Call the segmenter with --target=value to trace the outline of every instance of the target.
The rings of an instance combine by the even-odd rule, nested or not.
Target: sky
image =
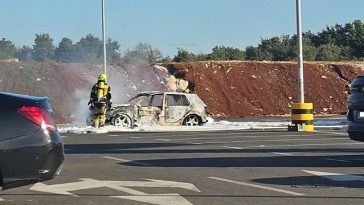
[[[290,0],[105,0],[106,20],[106,37],[120,42],[122,54],[126,49],[132,49],[140,42],[147,43],[160,50],[166,56],[174,57],[179,47],[195,53],[210,53],[213,47],[221,45],[245,50],[246,46],[256,46],[263,39],[285,34],[292,35],[296,33],[296,0]],[[75,43],[90,33],[102,39],[101,12],[101,0],[0,0],[1,9],[0,16],[0,37],[11,41],[18,47],[33,45],[35,34],[48,33],[53,40],[56,47],[63,37],[70,38]],[[364,0],[301,0],[302,10],[302,31],[320,32],[328,26],[350,23],[358,19],[364,21]]]

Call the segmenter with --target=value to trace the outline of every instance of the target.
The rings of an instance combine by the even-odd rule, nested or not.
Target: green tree
[[[112,64],[116,64],[121,62],[120,50],[120,46],[119,42],[113,40],[109,38],[106,44],[107,63],[108,62]]]
[[[76,61],[84,63],[94,63],[101,62],[101,61],[103,54],[103,44],[101,40],[91,34],[88,34],[85,38],[81,38],[79,42],[76,43],[75,48],[75,53]]]
[[[0,59],[5,59],[14,57],[14,56],[16,52],[16,48],[12,42],[5,39],[6,38],[1,38],[3,39],[0,42]]]
[[[351,48],[351,53],[353,58],[359,59],[364,57],[364,25],[360,20],[356,20],[352,23],[349,23],[344,26],[341,36],[342,36],[343,42],[339,45],[346,46],[347,46]]]
[[[178,48],[177,54],[174,57],[173,61],[176,62],[184,62],[195,61],[196,59],[196,55],[182,48]]]
[[[246,58],[246,59],[251,60],[266,60],[277,61],[290,60],[294,59],[296,55],[295,52],[295,45],[293,41],[293,36],[291,39],[288,35],[284,35],[280,37],[274,37],[267,39],[262,39],[260,44],[256,47],[252,47],[252,46],[247,47],[245,52]]]
[[[140,43],[132,50],[127,50],[123,58],[122,59],[124,62],[129,64],[146,62],[149,63],[155,63],[159,62],[163,59],[163,55],[161,51],[158,49],[153,48],[152,46],[146,43]]]
[[[260,52],[258,48],[257,47],[249,46],[245,49],[245,51],[246,59],[249,60],[258,60],[260,54],[259,54]]]
[[[212,49],[212,53],[208,55],[209,59],[214,60],[244,60],[245,58],[245,53],[242,51],[236,48],[220,46],[217,46]]]
[[[27,62],[32,60],[32,57],[33,49],[27,46],[24,46],[16,52],[16,56],[20,61]]]
[[[69,63],[70,62],[74,62],[75,48],[71,39],[67,38],[63,38],[56,49],[55,50],[54,55],[54,59],[59,62]]]
[[[315,61],[316,59],[317,54],[318,50],[313,44],[310,39],[307,38],[303,38],[302,46],[303,54],[303,59],[306,61]]]
[[[52,60],[54,53],[53,39],[51,38],[50,38],[49,34],[36,34],[35,41],[34,39],[35,45],[33,46],[33,50],[32,57],[35,61],[44,62],[42,61]]]
[[[324,44],[319,47],[317,55],[316,60],[321,61],[331,61],[340,60],[343,49],[339,46],[336,45],[332,43],[327,43],[329,44]]]

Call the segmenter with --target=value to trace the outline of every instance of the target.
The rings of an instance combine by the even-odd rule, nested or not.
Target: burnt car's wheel
[[[198,126],[202,124],[202,122],[201,118],[197,115],[188,115],[184,120],[182,125],[187,126]]]
[[[117,114],[113,117],[111,121],[112,125],[114,125],[116,127],[130,127],[132,126],[132,122],[130,117],[126,114],[122,113],[119,113]]]

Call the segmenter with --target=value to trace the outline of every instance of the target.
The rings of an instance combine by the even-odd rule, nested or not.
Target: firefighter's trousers
[[[106,105],[107,104],[102,104],[104,105],[93,106],[92,112],[93,114],[92,122],[92,126],[96,128],[101,127],[103,127],[105,124]]]

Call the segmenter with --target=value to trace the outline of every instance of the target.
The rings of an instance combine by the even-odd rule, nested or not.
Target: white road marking
[[[6,201],[4,199],[0,198],[0,201]]]
[[[112,135],[108,135],[112,137],[117,137],[121,135],[110,134]]]
[[[252,135],[246,136],[242,136],[241,137],[242,133],[230,133],[228,134],[231,136],[220,137],[213,135],[217,137],[200,137],[184,138],[180,138],[184,136],[182,135],[176,135],[174,136],[179,138],[172,138],[167,140],[174,141],[180,141],[197,140],[205,140],[220,139],[237,138],[256,138],[254,139],[261,138],[268,138],[273,136]],[[312,137],[312,135],[281,135],[281,132],[280,135],[282,137]],[[241,136],[232,136],[234,134],[238,134]],[[205,134],[208,136],[212,136],[212,134]],[[204,134],[199,134],[199,136],[204,136]]]
[[[316,131],[315,132],[324,134],[328,134],[332,135],[330,134],[334,135],[347,136],[347,133],[340,132],[336,132],[322,131]]]
[[[227,179],[216,177],[209,177],[207,178],[212,179],[225,182],[231,183],[239,185],[252,187],[261,189],[273,191],[287,194],[297,196],[303,196],[307,194],[305,194],[299,193],[275,188],[264,186],[253,184],[237,181]]]
[[[142,139],[142,137],[131,137],[129,138],[136,139]]]
[[[288,156],[292,156],[292,154],[279,152],[272,152],[273,154],[282,155]]]
[[[242,149],[244,148],[238,147],[225,146],[221,146],[224,148],[233,149]]]
[[[73,191],[105,187],[121,191],[135,196],[109,196],[111,197],[131,200],[155,204],[164,205],[168,205],[172,203],[178,205],[192,205],[191,203],[176,193],[160,194],[148,194],[128,187],[150,187],[173,188],[179,188],[197,192],[201,192],[198,188],[192,184],[188,183],[171,181],[160,180],[150,179],[144,179],[148,181],[104,181],[86,178],[78,182],[65,183],[63,184],[47,185],[42,183],[38,183],[32,186],[29,190],[48,193],[64,195],[68,195],[78,197],[80,197],[70,192]]]
[[[220,144],[233,143],[250,142],[278,142],[295,141],[316,141],[333,140],[348,140],[345,138],[330,138],[318,139],[306,138],[304,139],[283,139],[265,140],[249,140],[229,141],[211,142],[207,143],[210,144]]]
[[[125,199],[142,202],[153,204],[166,205],[172,205],[170,204],[177,205],[194,205],[179,195],[177,194],[150,194],[152,195],[148,195],[128,196],[113,196],[111,197]]]
[[[354,142],[356,143],[337,143],[321,144],[303,144],[287,145],[269,145],[263,146],[269,148],[276,147],[292,147],[309,146],[329,146],[346,145],[364,145],[364,143],[358,143]],[[259,146],[249,146],[244,148],[257,148],[262,147],[262,145],[257,145]]]
[[[344,182],[353,181],[363,181],[364,183],[364,176],[353,175],[349,175],[338,173],[333,173],[317,171],[301,170],[303,171],[310,174],[317,176],[323,177],[334,181]]]
[[[161,141],[168,142],[172,140],[166,139],[156,139],[154,140]]]
[[[186,142],[189,144],[198,145],[202,145],[204,143],[192,142]]]
[[[114,160],[128,163],[133,164],[146,166],[150,166],[150,164],[138,162],[135,162],[131,160],[127,160],[113,157],[105,156],[102,157],[104,158]]]
[[[341,162],[350,163],[352,162],[347,160],[343,160],[328,158],[322,158],[322,159],[330,161],[334,161]]]

